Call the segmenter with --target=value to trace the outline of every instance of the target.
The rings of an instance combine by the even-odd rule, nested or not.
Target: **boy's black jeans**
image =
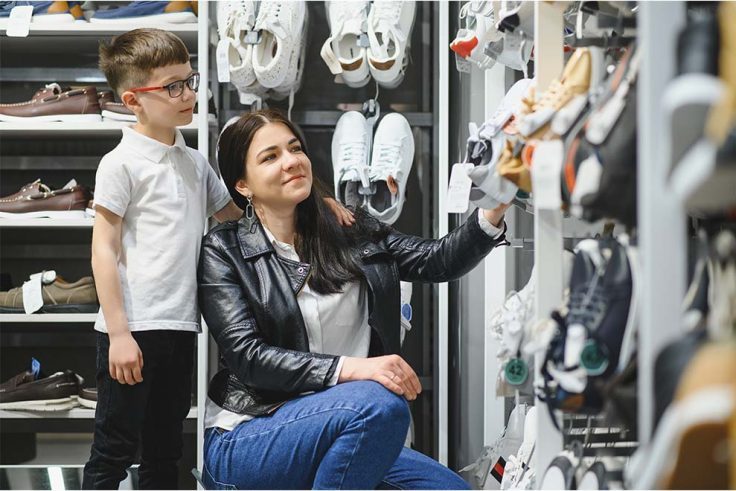
[[[126,469],[132,465],[141,443],[141,461],[139,469],[139,489],[178,489],[178,474],[177,463],[182,454],[182,426],[190,408],[195,337],[197,333],[159,330],[132,333],[143,354],[143,382],[131,386],[117,382],[110,377],[108,365],[110,340],[107,334],[97,332],[97,360],[96,371],[98,398],[95,419],[94,439],[90,459],[84,468],[83,489],[118,489],[120,483],[126,476]]]

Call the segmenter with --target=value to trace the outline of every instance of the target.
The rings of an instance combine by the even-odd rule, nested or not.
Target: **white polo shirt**
[[[201,242],[207,218],[227,205],[230,199],[229,193],[205,158],[197,150],[187,147],[181,133],[177,130],[174,145],[169,146],[126,127],[120,144],[102,158],[97,171],[94,194],[95,205],[103,207],[122,218],[121,254],[118,263],[124,304],[130,331],[163,330],[200,331],[196,274]],[[104,316],[100,309],[95,325],[96,331],[107,332]]]

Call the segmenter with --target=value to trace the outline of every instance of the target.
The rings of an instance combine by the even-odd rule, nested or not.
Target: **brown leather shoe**
[[[38,180],[25,186],[12,195],[0,199],[0,218],[38,218],[42,217],[55,218],[84,218],[86,205],[92,197],[90,190],[84,186],[78,185],[56,190],[52,190]]]
[[[79,386],[85,380],[70,370],[55,373],[48,376],[39,371],[35,371],[31,368],[0,384],[0,409],[7,410],[61,411],[68,410],[76,406],[76,398],[79,392]]]
[[[99,306],[93,277],[84,277],[73,283],[69,283],[59,276],[53,282],[47,285],[42,285],[43,307],[38,311],[45,313],[98,313]],[[22,287],[17,287],[5,292],[0,292],[0,313],[24,313]]]
[[[101,122],[101,117],[96,88],[92,86],[64,91],[58,84],[52,84],[38,91],[30,101],[12,104],[0,104],[0,121],[12,122],[25,121],[53,121],[76,122]]]

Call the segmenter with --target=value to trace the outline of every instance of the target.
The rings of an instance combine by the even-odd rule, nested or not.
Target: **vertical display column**
[[[560,210],[543,210],[535,205],[534,230],[534,259],[536,280],[535,299],[535,319],[545,318],[561,303],[563,291],[562,264],[563,239],[562,214]],[[536,94],[542,94],[553,80],[559,77],[563,68],[563,37],[564,27],[561,7],[541,2],[535,2],[535,64]],[[548,410],[541,401],[537,400],[537,417],[536,462],[537,476],[541,476],[554,457],[562,448],[562,435],[555,429]],[[540,368],[545,354],[539,353],[535,360],[535,374],[536,382],[540,379]]]
[[[666,186],[670,149],[665,148],[665,120],[662,108],[662,95],[667,84],[675,75],[677,36],[685,21],[686,4],[679,2],[641,2],[638,31],[642,60],[639,77],[638,138],[638,214],[640,257],[643,258],[641,280],[641,311],[638,346],[639,380],[639,440],[642,445],[650,440],[653,430],[654,404],[654,364],[656,355],[663,345],[680,334],[682,321],[680,306],[684,296],[686,279],[685,214],[677,198]]]

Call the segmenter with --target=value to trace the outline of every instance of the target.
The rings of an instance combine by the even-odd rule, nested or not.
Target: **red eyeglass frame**
[[[200,72],[194,72],[185,79],[173,81],[168,84],[161,86],[157,86],[133,88],[127,90],[135,93],[140,92],[147,92],[166,89],[169,93],[169,86],[177,83],[182,82],[188,87],[187,81],[191,79],[196,75],[198,79],[197,90],[199,86],[199,80]],[[170,97],[175,97],[170,94],[169,94]],[[182,94],[184,89],[182,87]],[[179,96],[175,96],[177,97],[181,96],[181,93]]]

